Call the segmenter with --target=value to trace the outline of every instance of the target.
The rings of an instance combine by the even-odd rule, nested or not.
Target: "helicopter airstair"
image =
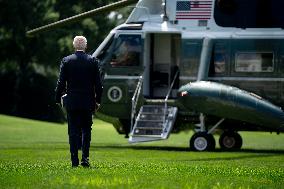
[[[159,140],[167,139],[174,125],[177,116],[178,108],[172,106],[168,106],[168,99],[172,89],[175,80],[177,77],[178,73],[177,71],[165,98],[163,101],[163,104],[159,104],[145,105],[141,106],[140,110],[135,120],[135,122],[133,125],[133,121],[135,117],[137,104],[141,89],[143,78],[142,80],[142,76],[139,81],[135,92],[132,99],[132,110],[131,125],[131,129],[129,141],[131,143],[143,142]]]
[[[138,142],[154,141],[157,140],[167,139],[175,122],[176,117],[177,113],[177,108],[175,107],[167,107],[160,105],[145,105],[141,107],[134,126],[130,134],[129,142],[133,143]]]

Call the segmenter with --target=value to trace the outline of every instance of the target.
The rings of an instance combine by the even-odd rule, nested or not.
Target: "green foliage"
[[[61,121],[64,119],[62,111],[54,106],[54,90],[57,77],[54,77],[58,72],[60,62],[63,57],[73,53],[72,41],[75,35],[85,35],[88,40],[89,53],[94,50],[102,41],[110,30],[116,25],[117,19],[110,20],[105,14],[83,20],[83,21],[44,33],[30,38],[26,36],[26,31],[62,19],[114,2],[113,0],[101,1],[85,1],[63,0],[58,1],[54,0],[41,1],[33,0],[17,1],[19,0],[1,0],[0,3],[0,66],[1,101],[0,113],[10,114],[39,119],[54,121]]]
[[[0,85],[6,90],[1,94],[0,103],[0,112],[7,114],[15,114],[24,117],[32,118],[42,120],[46,120],[58,122],[62,122],[65,121],[64,115],[60,108],[54,102],[54,97],[53,91],[55,87],[56,76],[54,74],[44,71],[44,73],[39,72],[40,68],[36,68],[32,65],[25,69],[25,74],[21,75],[21,80],[18,80],[18,86],[17,93],[15,93],[15,86],[17,82],[17,72],[15,66],[9,65],[11,66],[4,66],[5,68],[0,75]],[[12,103],[14,99],[17,99],[17,107]]]
[[[99,120],[94,121],[90,156],[92,165],[90,169],[79,168],[73,169],[70,165],[66,125],[55,124],[5,116],[0,115],[0,188],[124,188],[168,188],[172,189],[187,188],[211,188],[215,189],[224,188],[236,188],[240,189],[257,188],[282,188],[284,183],[284,152],[283,136],[273,135],[266,133],[247,132],[241,133],[244,139],[244,149],[238,152],[191,152],[187,150],[187,142],[191,134],[182,133],[177,135],[173,135],[166,141],[129,145],[122,135],[117,135],[112,126]]]

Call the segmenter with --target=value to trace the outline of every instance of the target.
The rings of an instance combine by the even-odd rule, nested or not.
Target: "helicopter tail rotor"
[[[80,21],[85,18],[96,15],[112,11],[135,3],[139,0],[122,0],[115,3],[114,3],[101,7],[82,13],[56,22],[49,24],[30,30],[26,32],[26,35],[30,37],[42,32],[48,31],[62,26],[65,25]]]

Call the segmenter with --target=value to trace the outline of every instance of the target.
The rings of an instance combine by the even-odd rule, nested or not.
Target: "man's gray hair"
[[[77,50],[85,50],[87,46],[87,39],[83,36],[76,36],[73,41],[73,45],[76,51]]]

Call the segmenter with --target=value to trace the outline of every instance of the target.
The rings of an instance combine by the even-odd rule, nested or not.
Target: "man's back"
[[[58,86],[56,90],[57,98],[62,95],[63,89],[67,88],[67,97],[66,108],[73,110],[90,109],[94,110],[96,101],[100,104],[101,92],[101,83],[99,69],[97,63],[93,58],[82,51],[76,51],[75,53],[67,57],[63,58],[60,72],[60,77],[58,81]],[[65,85],[67,81],[67,87]]]

